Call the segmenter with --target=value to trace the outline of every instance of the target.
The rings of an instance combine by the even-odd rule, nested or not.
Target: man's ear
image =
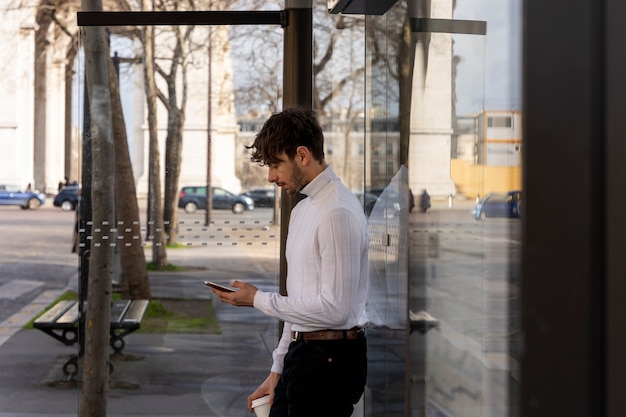
[[[308,148],[304,146],[298,146],[296,150],[296,154],[295,158],[299,161],[302,166],[306,166],[310,163],[311,156],[310,152]]]

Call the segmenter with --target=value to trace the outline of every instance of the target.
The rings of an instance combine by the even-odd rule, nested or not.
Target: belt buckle
[[[292,341],[298,341],[299,335],[300,337],[301,332],[297,331],[294,331],[292,337]]]

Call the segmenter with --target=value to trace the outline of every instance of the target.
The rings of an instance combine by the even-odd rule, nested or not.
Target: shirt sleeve
[[[277,373],[282,374],[283,370],[284,362],[284,358],[288,350],[289,345],[291,341],[291,323],[284,323],[283,332],[280,340],[278,345],[272,354],[273,362],[271,369],[271,371]]]
[[[343,328],[348,321],[351,311],[352,299],[361,278],[361,260],[368,247],[364,243],[364,233],[358,220],[347,209],[337,209],[328,213],[315,232],[310,238],[314,240],[314,253],[307,253],[302,256],[314,257],[317,264],[316,271],[309,272],[319,277],[315,280],[312,275],[306,276],[306,269],[301,272],[302,290],[295,296],[291,291],[288,297],[275,293],[262,293],[255,297],[254,307],[270,316],[298,326],[298,330],[313,330],[329,328]],[[292,279],[292,271],[290,267],[287,280]]]

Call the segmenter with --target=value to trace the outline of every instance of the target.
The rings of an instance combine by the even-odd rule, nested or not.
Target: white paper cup
[[[270,395],[266,395],[266,396],[253,400],[251,405],[257,417],[269,417],[271,405],[270,407]]]

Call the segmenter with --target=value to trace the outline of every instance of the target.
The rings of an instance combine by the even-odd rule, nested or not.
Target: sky
[[[483,108],[487,110],[521,110],[521,82],[522,76],[521,67],[522,41],[521,37],[522,19],[522,0],[458,0],[453,19],[463,20],[479,20],[487,22],[487,36],[471,35],[455,35],[454,53],[462,58],[458,68],[457,85],[457,114],[461,115],[474,113]]]

